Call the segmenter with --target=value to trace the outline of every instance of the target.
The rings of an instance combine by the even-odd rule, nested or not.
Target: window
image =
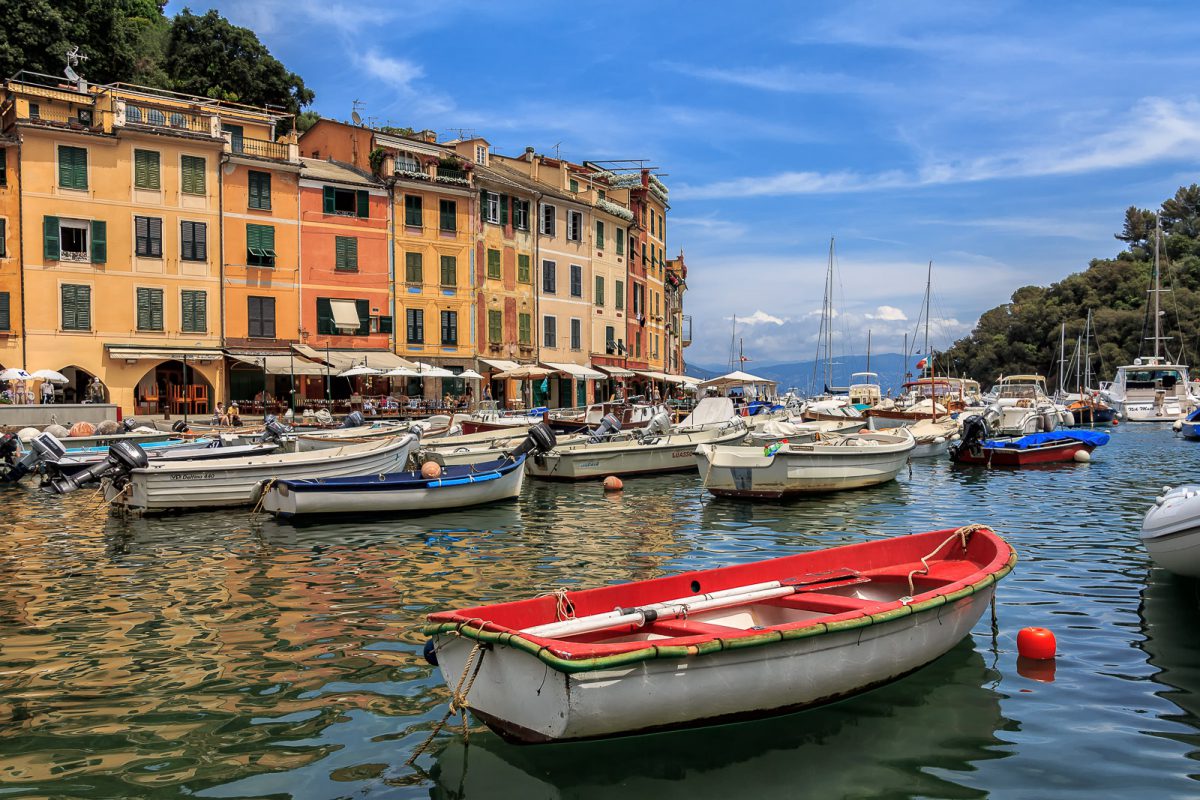
[[[501,275],[501,269],[500,250],[490,249],[487,252],[487,277],[491,279],[500,279]]]
[[[6,224],[7,220],[0,219],[0,258],[7,257],[6,230]]]
[[[325,215],[356,216],[362,218],[369,218],[369,192],[365,190],[355,190],[345,189],[329,186],[323,186],[323,211]]]
[[[181,331],[191,333],[203,333],[207,331],[207,319],[206,292],[197,290],[181,290]]]
[[[458,330],[457,311],[440,311],[441,325],[441,343],[444,345],[457,345],[458,341]]]
[[[596,235],[595,237],[597,249],[604,249],[605,245],[605,227],[603,221],[597,220],[596,223]]]
[[[484,206],[484,213],[485,221],[491,223],[500,224],[500,197],[497,193],[489,192],[484,192],[485,199]]]
[[[554,261],[544,260],[542,264],[542,289],[545,294],[556,294],[556,264]]]
[[[393,318],[390,316],[381,316],[370,317],[370,326],[369,330],[371,333],[390,334],[393,332]]]
[[[518,200],[513,198],[513,224],[515,229],[525,231],[529,230],[529,214],[530,202],[526,200]]]
[[[413,156],[407,153],[398,153],[395,158],[395,168],[397,172],[405,172],[423,174],[425,173],[421,166],[419,161]],[[314,158],[318,154],[314,152]]]
[[[457,260],[455,256],[449,255],[442,255],[440,258],[440,284],[445,287],[453,287],[457,285]]]
[[[518,262],[517,278],[518,282],[529,284],[532,283],[531,270],[531,257],[527,254],[518,254],[517,258]]]
[[[443,199],[439,201],[439,226],[441,231],[446,232],[456,232],[457,228],[457,205],[456,201]]]
[[[67,331],[91,331],[90,295],[91,287],[87,285],[62,284],[61,289],[62,330]]]
[[[136,325],[138,331],[164,331],[163,312],[163,290],[159,288],[153,288],[137,287],[136,292]]]
[[[595,278],[595,283],[594,302],[596,306],[601,307],[605,306],[605,281],[603,276],[597,275]]]
[[[274,339],[276,334],[275,319],[275,298],[251,296],[247,298],[248,304],[248,336],[252,338],[267,338]]]
[[[40,119],[40,105],[36,103],[29,103],[29,119]]]
[[[616,245],[616,254],[621,257],[624,253],[625,248],[624,247],[625,235],[623,230],[618,228],[615,233],[614,237]]]
[[[235,153],[242,153],[244,150],[243,142],[244,130],[243,126],[222,124],[222,132],[230,134],[231,151]]]
[[[248,171],[248,207],[252,209],[271,210],[271,174],[259,171]]]
[[[614,297],[615,310],[623,310],[625,305],[624,282],[625,281],[617,280],[615,282]]]
[[[371,331],[370,303],[366,300],[358,300],[330,298],[316,298],[317,330],[318,335],[368,335]],[[388,325],[390,330],[391,319],[387,317],[387,324],[382,321],[386,318],[380,317],[379,325]]]
[[[540,233],[545,235],[554,236],[556,228],[556,211],[555,206],[543,203],[540,207]]]
[[[251,266],[268,267],[273,268],[275,265],[276,253],[274,249],[274,227],[269,225],[247,224],[246,228],[247,248],[247,264]]]
[[[10,299],[10,292],[0,292],[0,330],[7,331],[11,330]]]
[[[582,297],[582,266],[572,264],[570,267],[570,293],[572,297]]]
[[[491,343],[502,343],[502,329],[503,315],[501,310],[490,309],[488,312],[488,341]]]
[[[186,194],[202,195],[206,194],[206,160],[202,157],[183,155],[181,159],[181,191]]]
[[[556,328],[557,318],[554,316],[548,315],[543,317],[544,327],[543,346],[549,348],[556,348]]]
[[[575,350],[581,350],[582,321],[578,318],[571,318],[570,323],[570,349]]]
[[[335,236],[335,270],[346,271],[358,271],[357,237]]]
[[[423,228],[423,223],[422,197],[418,195],[405,195],[404,199],[405,209],[405,227]]]
[[[481,165],[486,165],[487,159],[487,148],[483,145],[476,145],[475,152],[475,162]]]
[[[0,152],[0,186],[8,186],[7,177],[7,151]]]
[[[59,186],[62,188],[84,190],[88,189],[87,170],[87,149],[83,148],[59,145],[58,150],[59,166]]]
[[[605,350],[606,354],[615,354],[617,351],[615,333],[615,328],[612,326],[605,326]]]
[[[642,335],[640,331],[635,331],[635,351],[634,353],[635,357],[640,358],[641,356],[641,341]]]
[[[423,255],[420,253],[408,252],[405,255],[405,280],[407,284],[423,284]]]
[[[606,191],[602,189],[598,189],[598,196],[600,200],[605,200],[606,198]]]
[[[180,255],[182,261],[207,261],[206,238],[206,224],[201,222],[181,221],[181,250]]]
[[[406,310],[407,332],[407,342],[410,344],[424,344],[424,329],[423,310],[410,308]]]
[[[160,154],[156,151],[134,149],[134,186],[139,189],[154,190],[161,190]]]
[[[575,211],[568,211],[568,220],[567,239],[571,241],[582,241],[582,232],[583,216],[581,212]]]
[[[577,179],[570,179],[569,184],[570,191],[573,193],[578,193],[579,189],[579,185]]]
[[[44,221],[44,256],[46,260],[101,263],[106,262],[106,223],[102,221],[63,220],[57,217],[45,216]]]
[[[518,341],[519,345],[532,346],[532,335],[531,330],[532,324],[532,318],[530,313],[520,313],[518,316]]]
[[[157,218],[135,216],[135,256],[151,258],[162,258],[162,218]]]

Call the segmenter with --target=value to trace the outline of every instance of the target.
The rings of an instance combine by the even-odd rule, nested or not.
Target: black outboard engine
[[[176,433],[186,433],[190,432],[190,429],[186,422],[182,420],[177,420],[172,426],[171,430]]]
[[[278,445],[282,445],[284,436],[291,431],[289,428],[278,421],[277,417],[273,415],[267,415],[264,420],[264,430],[260,440],[265,443],[274,443]]]
[[[964,447],[970,452],[981,451],[981,444],[990,437],[990,431],[986,419],[980,415],[971,415],[963,420],[960,442],[952,448],[952,457]]]
[[[132,433],[138,425],[136,419],[132,418],[125,418],[121,424],[123,433]]]
[[[66,451],[61,442],[51,434],[42,432],[27,443],[27,452],[18,460],[12,461],[16,454],[16,437],[12,434],[6,434],[0,442],[0,452],[4,453],[6,464],[2,467],[3,473],[0,478],[7,482],[16,482],[43,463],[54,463],[63,457]]]
[[[345,417],[341,426],[343,429],[363,426],[367,423],[361,412],[357,411],[353,411]]]
[[[47,492],[57,494],[71,492],[86,484],[106,476],[112,475],[114,485],[125,480],[133,469],[142,468],[148,466],[148,458],[142,447],[134,442],[122,440],[110,445],[107,458],[73,475],[56,477],[41,487]]]
[[[544,421],[530,428],[525,439],[510,453],[506,457],[511,461],[515,461],[531,452],[542,454],[548,453],[556,447],[557,440],[554,432]]]
[[[595,429],[589,431],[588,443],[594,443],[602,442],[611,438],[621,431],[622,425],[620,419],[613,414],[609,413],[603,417],[599,426]]]

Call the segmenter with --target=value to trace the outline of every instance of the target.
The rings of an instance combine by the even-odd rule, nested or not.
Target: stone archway
[[[134,387],[135,409],[143,408],[149,413],[169,412],[175,414],[208,415],[214,407],[216,400],[213,385],[194,363],[177,360],[168,360],[160,362],[143,374]],[[190,391],[188,387],[197,387]]]
[[[68,378],[68,383],[59,387],[63,403],[82,403],[89,398],[88,388],[94,378],[99,377],[90,371],[76,365],[69,365],[56,370]],[[98,390],[101,396],[101,402],[108,402],[110,389],[101,382]]]

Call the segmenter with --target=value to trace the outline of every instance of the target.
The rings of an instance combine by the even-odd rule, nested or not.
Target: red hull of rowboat
[[[961,464],[984,465],[1003,467],[1024,467],[1069,462],[1074,461],[1076,452],[1084,452],[1091,453],[1095,446],[1078,441],[1066,440],[1043,446],[1025,449],[1000,447],[988,448],[976,448],[963,447],[954,455],[954,461]]]

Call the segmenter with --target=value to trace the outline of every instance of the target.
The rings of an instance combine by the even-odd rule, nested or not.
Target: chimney
[[[535,149],[531,146],[527,146],[525,149],[525,160],[530,163],[534,162],[535,154]]]
[[[437,137],[435,132],[426,128],[417,135],[419,139],[427,143],[437,143]]]

